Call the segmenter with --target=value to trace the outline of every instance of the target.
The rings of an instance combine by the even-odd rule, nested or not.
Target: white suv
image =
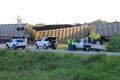
[[[40,47],[44,47],[46,49],[50,48],[55,49],[57,48],[58,42],[56,41],[56,37],[54,36],[51,36],[47,37],[43,37],[38,41],[36,43],[36,49],[38,49]]]
[[[25,49],[27,45],[24,39],[16,38],[15,39],[11,39],[11,41],[6,43],[6,47],[9,49],[10,48],[16,49],[17,48],[21,48]]]

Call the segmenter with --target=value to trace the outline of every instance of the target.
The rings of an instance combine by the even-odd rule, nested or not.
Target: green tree
[[[100,34],[93,32],[91,32],[89,36],[91,39],[100,39]]]
[[[95,24],[102,24],[107,23],[109,22],[99,19],[96,20],[91,22],[85,22],[84,25]]]
[[[103,24],[108,22],[100,19],[98,19],[89,23],[92,24]]]
[[[116,32],[118,33],[115,33],[113,37],[110,38],[110,40],[107,45],[106,48],[107,51],[118,52],[120,52],[120,32]]]

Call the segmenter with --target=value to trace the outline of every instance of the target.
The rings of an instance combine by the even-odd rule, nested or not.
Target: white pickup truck
[[[96,42],[95,44],[91,43],[85,43],[85,41],[86,40],[82,39],[81,40],[75,43],[76,44],[76,48],[79,49],[83,49],[85,51],[91,51],[89,50],[93,49],[97,51],[104,49],[104,46],[99,43],[101,42]]]
[[[54,36],[50,36],[48,37],[43,37],[38,41],[36,43],[36,49],[38,49],[40,47],[44,47],[44,49],[53,48],[51,49],[56,49],[58,44],[59,43],[55,40],[58,39]]]

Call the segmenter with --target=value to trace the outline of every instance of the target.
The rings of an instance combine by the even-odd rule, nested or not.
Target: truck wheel
[[[7,49],[9,49],[9,47],[10,46],[6,45]]]
[[[44,49],[48,49],[48,47],[44,44],[43,48],[44,46]]]
[[[57,48],[55,47],[51,48],[55,50]]]
[[[90,51],[90,46],[86,46],[88,47],[85,47],[85,51]]]
[[[36,43],[36,49],[39,49],[39,47]]]
[[[86,51],[86,48],[84,48],[84,51]]]
[[[22,48],[25,49],[25,46]]]
[[[96,49],[96,51],[100,51],[100,49]]]
[[[14,44],[13,47],[14,51],[16,48],[16,46]]]

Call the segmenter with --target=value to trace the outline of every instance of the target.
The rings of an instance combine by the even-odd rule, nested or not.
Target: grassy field
[[[76,54],[70,53],[62,53],[44,52],[26,51],[10,50],[2,49],[4,50],[0,50],[0,80],[119,80],[120,78],[120,56],[107,56],[103,54],[91,55]]]
[[[57,50],[58,49],[63,50],[67,50],[68,45],[66,44],[58,44]]]

